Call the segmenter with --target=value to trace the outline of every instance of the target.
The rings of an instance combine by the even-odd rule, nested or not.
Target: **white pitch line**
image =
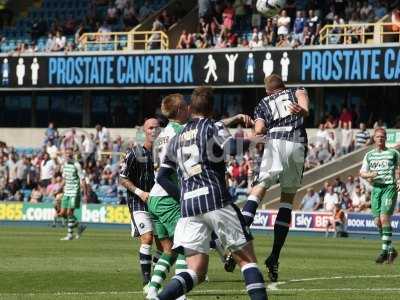
[[[288,289],[279,289],[278,286],[285,284],[298,282],[315,281],[326,280],[347,279],[355,279],[376,278],[396,278],[400,277],[400,273],[399,275],[358,275],[342,276],[320,277],[309,278],[297,279],[293,279],[286,281],[279,282],[268,284],[267,287],[268,290],[277,291],[288,291]]]
[[[400,274],[396,275],[364,275],[342,276],[320,277],[296,279],[268,284],[267,289],[271,292],[275,293],[286,292],[327,292],[331,291],[340,292],[365,291],[375,292],[400,291],[400,288],[313,288],[309,289],[303,288],[297,288],[281,289],[277,287],[280,285],[298,282],[312,281],[325,280],[346,279],[381,278],[396,278],[400,277]],[[138,291],[104,291],[82,292],[66,292],[44,293],[0,293],[0,297],[11,296],[42,296],[46,295],[57,296],[68,296],[91,295],[107,295],[138,294],[143,294],[142,290]],[[238,290],[221,290],[215,289],[213,290],[196,290],[190,293],[193,295],[204,295],[217,293],[227,295],[241,293],[245,294],[246,290],[242,289]]]
[[[143,294],[143,291],[116,291],[104,292],[106,291],[98,292],[94,291],[92,292],[67,292],[45,293],[6,293],[0,294],[0,297],[11,296],[28,296],[32,297],[37,296],[77,296],[100,295],[123,295],[127,294],[132,295]],[[310,292],[328,292],[332,291],[339,292],[365,291],[372,292],[382,292],[399,291],[400,293],[400,288],[330,288],[314,288],[312,289],[298,288],[296,289],[284,289],[270,290],[273,294],[277,293],[292,292],[301,292],[305,293]],[[189,294],[194,295],[204,295],[213,294],[234,295],[239,293],[242,294],[246,294],[246,290],[221,290],[216,289],[214,290],[206,290],[194,291]]]

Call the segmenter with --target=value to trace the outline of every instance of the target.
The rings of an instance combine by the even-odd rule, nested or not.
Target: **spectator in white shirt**
[[[92,133],[88,136],[84,136],[84,139],[82,143],[84,159],[86,160],[92,156],[95,152],[96,144],[95,146],[94,138],[94,134]]]
[[[54,47],[55,43],[55,37],[50,33],[49,32],[48,37],[45,47],[45,51],[48,52],[52,51]]]
[[[347,180],[345,184],[346,189],[349,194],[352,195],[354,191],[355,187],[356,186],[358,185],[355,180],[354,177],[355,176],[349,175],[347,178]]]
[[[283,35],[285,36],[289,34],[290,22],[290,18],[287,14],[286,10],[282,10],[281,13],[280,18],[279,16],[277,24],[278,26],[278,30],[277,34],[279,35]]]
[[[353,144],[353,132],[351,128],[350,129],[348,123],[344,123],[341,131],[342,137],[341,154],[343,155],[348,153],[351,151]]]
[[[320,123],[319,128],[316,134],[316,140],[315,145],[318,147],[325,147],[328,145],[329,135],[328,131],[326,131],[324,123]]]
[[[318,208],[320,201],[319,195],[316,193],[315,192],[313,188],[309,188],[307,191],[307,193],[303,198],[301,202],[300,209],[304,211],[314,211]]]
[[[51,159],[55,159],[57,158],[58,150],[57,146],[56,145],[55,146],[53,142],[49,141],[47,144],[46,151],[49,155]]]
[[[354,191],[351,196],[352,202],[352,206],[354,211],[357,212],[363,211],[368,208],[368,202],[367,204],[366,194],[362,192],[361,187],[358,185],[357,185],[354,190]]]
[[[43,159],[40,164],[40,187],[44,189],[46,189],[49,184],[50,184],[51,180],[51,179],[54,175],[56,166],[54,162],[50,157],[50,156],[46,151],[43,155]]]
[[[60,31],[57,31],[52,51],[63,51],[66,45],[66,37],[62,35]]]
[[[323,208],[324,206],[324,211],[331,212],[333,212],[335,208],[335,205],[339,203],[339,198],[337,194],[333,191],[333,186],[331,185],[330,184],[327,188],[327,192],[324,197]]]
[[[102,148],[104,144],[105,143],[109,143],[110,139],[110,135],[108,129],[104,126],[97,124],[95,128],[96,128],[96,140],[99,144],[100,148],[100,150],[104,150]]]

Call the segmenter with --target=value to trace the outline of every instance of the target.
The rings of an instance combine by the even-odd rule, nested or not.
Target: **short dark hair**
[[[201,87],[197,87],[193,92],[191,98],[191,105],[190,103],[192,113],[193,113],[205,116],[209,116],[212,114],[213,110],[214,99],[213,92],[212,88],[203,86]]]
[[[285,85],[282,79],[279,75],[275,74],[272,74],[267,77],[264,79],[265,87],[268,93],[272,93],[276,91],[285,89]]]

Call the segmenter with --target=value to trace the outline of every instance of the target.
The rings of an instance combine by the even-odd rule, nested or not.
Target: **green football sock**
[[[382,251],[385,255],[386,254],[392,249],[392,229],[390,225],[388,226],[382,226]]]
[[[179,254],[177,258],[176,264],[175,267],[175,274],[178,274],[187,270],[186,257],[184,255],[180,254]]]
[[[162,283],[165,279],[170,270],[171,265],[174,263],[175,259],[172,254],[170,255],[163,253],[160,258],[159,258],[157,263],[154,268],[153,274],[150,281],[149,286],[156,289],[158,291],[160,288]]]

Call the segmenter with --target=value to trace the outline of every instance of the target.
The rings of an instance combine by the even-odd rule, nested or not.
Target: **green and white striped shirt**
[[[77,196],[80,192],[80,182],[82,178],[83,180],[83,175],[81,167],[78,161],[71,161],[69,162],[65,162],[63,166],[62,175],[65,181],[64,192],[64,196],[73,196],[73,197]]]
[[[160,162],[160,166],[163,161],[167,151],[168,145],[172,138],[181,132],[184,126],[178,123],[170,121],[166,127],[161,132],[156,140],[155,145],[155,151],[157,151],[158,156],[157,160]],[[161,185],[156,182],[150,192],[150,196],[158,196],[156,197],[168,196],[168,194],[161,186]],[[173,180],[178,185],[176,176],[175,174]]]
[[[361,172],[376,172],[377,176],[373,180],[372,184],[383,184],[387,185],[396,184],[396,179],[395,172],[400,164],[400,153],[396,149],[390,148],[392,149],[387,148],[383,150],[374,149],[368,152],[364,157]]]

